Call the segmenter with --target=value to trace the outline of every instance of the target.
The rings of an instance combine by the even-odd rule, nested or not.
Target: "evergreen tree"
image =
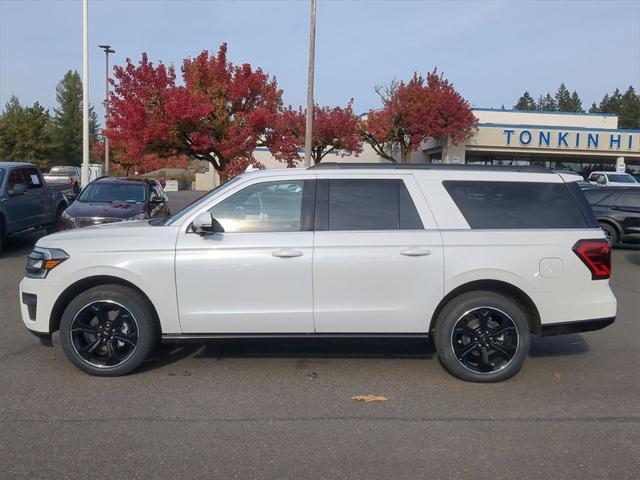
[[[629,86],[624,95],[622,96],[618,113],[618,127],[625,129],[640,129],[640,97],[634,90],[633,86]]]
[[[519,99],[517,103],[513,108],[516,110],[536,110],[537,106],[535,101],[528,91],[525,91]]]
[[[612,95],[605,94],[605,95],[599,105],[600,112],[605,113],[618,113],[622,102],[622,95],[617,87]]]
[[[571,101],[571,95],[569,91],[566,87],[562,82],[555,94],[555,101],[556,107],[558,111],[574,111],[570,109],[572,108]]]
[[[597,103],[593,102],[592,105],[589,110],[589,113],[598,113],[600,112],[599,107],[595,104]]]
[[[56,99],[59,106],[54,109],[54,120],[53,118],[56,151],[55,160],[56,164],[75,165],[80,165],[82,161],[82,83],[78,72],[69,70],[56,87]],[[97,139],[98,127],[97,115],[91,106],[89,116],[90,143],[94,144]]]
[[[544,97],[540,95],[538,103],[538,109],[545,111],[557,111],[557,105],[555,99],[548,93]]]
[[[51,140],[52,136],[51,119],[48,112],[37,101],[30,107],[23,107],[15,96],[12,96],[0,116],[0,159],[7,161],[25,161],[37,163],[44,167],[48,165],[51,151]]]
[[[582,107],[582,102],[579,96],[575,90],[574,90],[571,95],[570,100],[570,106],[569,104],[570,109],[565,111],[578,112],[582,112],[584,111]]]

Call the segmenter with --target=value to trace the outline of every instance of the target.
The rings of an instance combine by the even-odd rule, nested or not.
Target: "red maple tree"
[[[116,149],[120,149],[123,157],[129,158],[152,154],[166,157],[185,155],[190,158],[209,161],[223,177],[240,169],[234,162],[257,164],[252,155],[257,146],[267,146],[271,131],[282,109],[282,91],[278,89],[276,80],[258,68],[254,70],[249,64],[235,65],[227,60],[227,44],[222,44],[215,56],[205,50],[195,57],[184,59],[181,69],[183,85],[177,85],[174,66],[167,67],[161,62],[155,66],[144,52],[137,66],[128,58],[125,66],[114,68],[113,90],[110,95],[106,134]]]
[[[363,121],[361,133],[362,137],[381,157],[394,162],[408,162],[412,153],[429,137],[435,138],[447,136],[457,145],[473,135],[477,122],[469,104],[442,75],[434,70],[424,78],[416,73],[408,83],[401,82],[393,83],[384,94],[380,92],[384,105],[381,109],[371,111]]]
[[[315,164],[321,162],[328,154],[349,155],[359,155],[362,151],[362,139],[360,135],[360,118],[353,113],[352,100],[344,107],[325,107],[315,106],[313,114],[312,141],[312,158]],[[300,107],[296,110],[290,106],[279,116],[273,132],[269,139],[270,148],[275,157],[288,163],[291,167],[301,159],[300,151],[304,149],[306,123],[306,111]]]

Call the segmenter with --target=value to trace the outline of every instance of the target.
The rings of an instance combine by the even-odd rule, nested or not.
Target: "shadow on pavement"
[[[550,337],[544,337],[532,336],[530,345],[529,356],[533,358],[559,356],[578,355],[586,353],[590,351],[590,347],[581,335],[577,334],[569,334]]]
[[[436,352],[432,342],[424,339],[325,339],[243,339],[216,340],[208,343],[164,344],[158,347],[151,358],[145,362],[140,371],[148,371],[164,367],[188,357],[203,359],[246,358],[311,358],[326,359],[330,358],[379,359],[391,358],[402,359],[436,359]],[[535,335],[531,337],[530,357],[535,358],[586,354],[591,348],[580,334],[541,338]]]
[[[38,239],[46,235],[46,232],[43,228],[32,232],[8,237],[5,241],[6,242],[0,255],[0,258],[10,258],[25,257],[30,253]]]

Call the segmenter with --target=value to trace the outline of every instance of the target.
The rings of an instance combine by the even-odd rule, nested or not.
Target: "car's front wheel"
[[[156,345],[159,335],[159,331],[153,311],[147,300],[133,289],[115,284],[94,287],[77,296],[64,311],[60,326],[60,338],[65,353],[71,362],[86,373],[99,376],[118,376],[130,373],[141,365]]]
[[[505,380],[516,374],[521,368],[529,350],[529,326],[521,305],[508,297],[488,291],[478,291],[463,294],[455,298],[444,307],[437,320],[435,331],[435,345],[441,362],[450,373],[466,381],[479,382],[495,382]]]

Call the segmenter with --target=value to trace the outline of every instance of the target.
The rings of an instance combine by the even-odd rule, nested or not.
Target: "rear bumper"
[[[584,332],[599,330],[604,328],[614,323],[616,317],[608,317],[606,318],[594,319],[541,325],[540,337],[560,335]]]

